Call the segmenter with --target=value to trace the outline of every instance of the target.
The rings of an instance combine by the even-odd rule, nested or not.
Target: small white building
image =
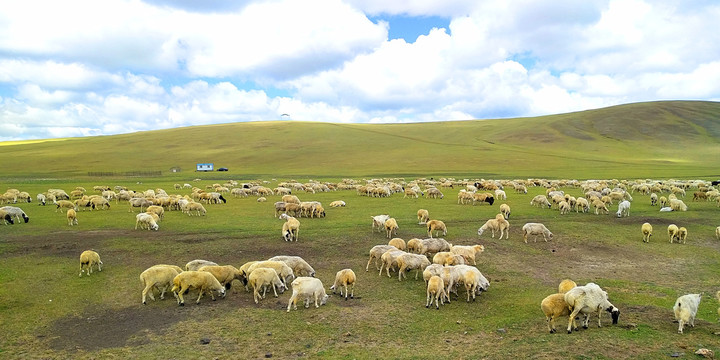
[[[196,171],[213,171],[214,169],[214,163],[197,163],[196,166]]]

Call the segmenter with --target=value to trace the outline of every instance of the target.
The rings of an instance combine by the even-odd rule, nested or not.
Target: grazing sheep
[[[626,200],[624,200],[620,202],[618,206],[617,217],[625,217],[629,216],[631,203]]]
[[[504,203],[500,205],[500,213],[503,214],[504,218],[507,220],[508,220],[511,213],[511,211],[510,206]]]
[[[281,232],[283,237],[285,241],[298,241],[299,235],[299,229],[300,223],[297,219],[293,217],[287,216],[286,218],[286,222],[283,224]]]
[[[455,256],[456,255],[450,252],[451,251],[448,251],[444,252],[439,252],[434,255],[433,258],[432,262],[433,264],[446,265],[447,262]]]
[[[315,272],[314,268],[307,263],[302,257],[298,256],[288,256],[283,255],[271,257],[268,261],[279,261],[283,262],[287,265],[292,269],[294,274],[298,276],[306,276],[315,277]]]
[[[688,207],[687,206],[682,200],[674,199],[669,201],[670,208],[674,211],[687,211]]]
[[[426,224],[429,219],[429,214],[428,210],[424,209],[419,209],[417,212],[418,224]]]
[[[609,210],[607,207],[606,203],[601,200],[596,199],[592,201],[592,205],[595,209],[595,214],[599,216],[599,211],[601,211],[606,214],[609,214]]]
[[[197,216],[205,216],[207,212],[203,205],[201,203],[195,202],[188,202],[182,210],[183,212],[188,214],[188,216],[192,216],[193,212],[195,212]]]
[[[319,279],[310,277],[299,277],[292,282],[293,293],[288,303],[287,312],[290,312],[291,306],[297,311],[297,301],[300,300],[304,301],[306,309],[310,304],[310,300],[314,299],[315,306],[317,309],[321,305],[325,305],[329,297],[326,293],[322,283]]]
[[[668,200],[665,196],[661,196],[659,199],[659,203],[661,208],[666,206],[668,202]]]
[[[10,224],[10,225],[14,224],[14,221],[12,216],[5,211],[0,209],[0,220],[1,218],[4,225]]]
[[[504,190],[496,189],[495,192],[495,197],[499,200],[506,200],[507,198],[507,196]]]
[[[233,280],[242,280],[242,275],[238,269],[231,265],[207,265],[202,267],[197,271],[203,271],[211,273],[225,288],[226,290],[231,288]]]
[[[369,271],[369,266],[372,261],[375,260],[375,265],[377,270],[381,270],[378,266],[378,261],[384,253],[390,250],[400,250],[391,245],[377,245],[370,249],[370,255],[369,260],[366,266],[366,272]]]
[[[667,230],[669,236],[670,242],[671,243],[673,243],[674,240],[679,237],[679,230],[678,226],[674,224],[669,224]]]
[[[542,195],[537,195],[531,200],[530,205],[540,207],[546,207],[551,208],[552,204],[548,201],[547,197]]]
[[[100,196],[94,195],[90,198],[90,202],[91,210],[93,210],[98,209],[103,210],[107,207],[108,211],[110,209],[110,205],[109,201],[105,198]]]
[[[398,273],[398,280],[401,281],[403,277],[406,277],[405,272],[408,272],[412,270],[417,270],[416,273],[415,278],[417,281],[418,274],[431,264],[426,256],[424,255],[406,253],[397,257],[396,261],[399,268]]]
[[[651,206],[655,206],[657,204],[658,200],[658,195],[654,193],[653,192],[650,196]]]
[[[598,327],[601,327],[601,320],[602,310],[610,312],[613,324],[617,324],[620,313],[619,309],[608,301],[607,292],[603,291],[597,284],[589,283],[583,286],[578,286],[565,293],[564,297],[567,304],[573,310],[569,316],[568,333],[572,333],[575,317],[582,312],[585,316],[583,323],[583,328],[587,329],[591,313],[598,312]]]
[[[385,221],[384,226],[385,229],[387,234],[387,239],[391,239],[393,235],[397,235],[397,231],[399,227],[395,219],[394,218],[390,218]]]
[[[430,188],[426,190],[427,192],[427,198],[431,198],[436,199],[438,198],[443,199],[445,195],[436,188]]]
[[[255,269],[262,268],[271,268],[275,270],[285,286],[289,281],[292,281],[295,277],[293,270],[285,262],[279,261],[271,261],[267,260],[265,261],[260,261],[251,265],[246,272],[248,277]]]
[[[346,205],[346,203],[345,202],[341,200],[336,200],[338,201],[334,201],[329,204],[330,207],[345,207]]]
[[[559,211],[561,215],[563,215],[567,214],[571,211],[571,207],[569,203],[567,201],[563,200],[558,203],[558,205]]]
[[[694,328],[694,321],[701,299],[701,294],[688,294],[679,297],[675,302],[675,304],[673,308],[675,317],[679,324],[678,333],[682,334],[683,332],[684,325],[687,324]]]
[[[502,214],[498,214],[497,218],[488,220],[484,225],[479,228],[477,232],[479,237],[488,229],[492,230],[491,231],[493,239],[496,231],[500,232],[499,238],[501,239],[504,233],[507,240],[509,236],[509,222],[503,218]]]
[[[345,300],[349,299],[348,298],[348,285],[350,288],[350,298],[354,298],[354,289],[356,281],[356,275],[352,269],[344,269],[337,272],[334,283],[330,288],[333,292],[334,295],[337,288],[340,292],[340,296],[343,296],[343,287],[345,291]]]
[[[160,292],[160,300],[164,299],[165,292],[170,289],[173,284],[173,280],[182,270],[177,267],[174,267],[162,265],[156,265],[147,269],[140,274],[140,279],[143,286],[142,295],[142,304],[146,306],[146,296],[149,295],[152,300],[155,301],[153,290],[154,288]]]
[[[388,242],[388,246],[389,245],[396,247],[397,249],[405,251],[406,249],[406,245],[404,240],[400,238],[393,238]]]
[[[446,226],[444,222],[439,220],[431,220],[426,223],[428,234],[428,235],[431,239],[433,236],[433,232],[435,232],[437,236],[440,231],[443,231],[443,236],[447,235],[447,231]]]
[[[426,309],[432,304],[432,299],[436,300],[435,301],[436,309],[439,310],[438,300],[444,305],[446,297],[449,303],[449,297],[445,291],[445,285],[443,280],[440,276],[434,275],[428,280],[427,287]]]
[[[558,317],[569,316],[571,311],[568,305],[565,301],[565,293],[556,293],[548,296],[541,301],[541,309],[545,315],[548,329],[550,333],[556,333],[555,321]],[[573,318],[573,327],[577,327]]]
[[[264,197],[258,197],[256,201],[259,202],[265,202],[268,200]]]
[[[47,198],[45,194],[40,193],[38,194],[37,194],[36,198],[38,202],[38,205],[41,205],[45,206]]]
[[[476,256],[484,251],[484,245],[474,245],[470,246],[460,245],[455,245],[450,248],[450,252],[454,255],[458,255],[462,256],[465,260],[465,262],[476,266]]]
[[[80,256],[80,271],[79,276],[81,277],[83,272],[86,271],[89,277],[92,272],[93,265],[97,265],[98,271],[102,271],[102,266],[103,264],[98,253],[94,251],[90,250],[85,250],[87,251],[82,252]]]
[[[495,200],[493,195],[489,193],[474,193],[473,196],[473,205],[475,205],[475,203],[480,202],[478,203],[486,202],[490,205],[494,205],[493,204]]]
[[[471,295],[474,302],[477,294],[481,291],[487,291],[490,284],[489,282],[476,267],[467,265],[457,265],[453,268],[460,274],[459,281],[463,282],[467,292],[467,302],[470,302]],[[452,288],[453,284],[452,282],[448,284],[448,288]]]
[[[641,227],[641,231],[643,235],[643,242],[649,243],[650,238],[652,235],[652,226],[651,224],[646,222]]]
[[[684,244],[686,243],[687,233],[687,229],[684,227],[679,227],[677,235],[678,241],[678,242],[682,242]]]
[[[15,218],[18,223],[20,223],[22,218],[22,220],[25,223],[29,222],[29,218],[21,208],[13,206],[3,206],[5,207],[0,207],[0,210],[2,210],[7,214]]]
[[[586,199],[582,197],[578,197],[576,200],[576,204],[575,209],[577,214],[581,209],[584,214],[588,212],[590,207],[587,199]]]
[[[537,241],[537,235],[542,234],[546,243],[548,240],[548,238],[552,240],[554,235],[546,228],[544,224],[540,223],[527,223],[522,227],[523,237],[526,244],[528,235],[533,235],[535,236],[534,240]]]
[[[183,295],[187,293],[190,289],[199,289],[199,295],[196,301],[198,305],[202,296],[206,293],[210,294],[213,301],[215,301],[215,297],[213,291],[224,297],[225,293],[225,289],[215,277],[211,273],[202,271],[185,271],[175,276],[173,280],[173,286],[171,290],[176,296],[179,306],[184,306],[184,300]]]
[[[577,284],[573,281],[569,279],[562,280],[558,287],[558,292],[561,293],[565,293],[571,289],[577,286]]]
[[[389,217],[391,216],[384,214],[386,215],[381,215],[371,216],[372,220],[373,220],[372,224],[372,228],[374,232],[377,227],[378,232],[381,232],[384,227],[385,221],[386,221],[391,218]]]
[[[156,213],[161,221],[164,217],[164,208],[161,206],[156,205],[152,205],[148,207],[147,206],[146,213]]]
[[[69,226],[78,225],[77,213],[76,212],[74,209],[68,209],[66,215],[68,222],[68,224]]]
[[[214,262],[200,259],[196,259],[189,262],[185,265],[185,271],[199,271],[199,269],[205,266],[217,266],[218,264]]]
[[[140,213],[136,215],[136,224],[135,229],[137,230],[139,226],[141,230],[142,229],[153,230],[157,231],[160,228],[156,221],[151,214],[145,213]]]
[[[145,207],[146,208],[154,204],[149,200],[143,197],[135,197],[137,198],[133,198],[129,199],[129,211],[127,212],[132,212],[134,207],[139,207],[141,212],[143,212]]]
[[[383,268],[385,269],[388,277],[391,277],[389,272],[392,267],[394,269],[397,265],[397,261],[396,263],[397,258],[401,255],[406,254],[406,252],[399,250],[393,250],[391,249],[382,254],[381,259],[381,264],[379,272],[379,276],[381,276]]]
[[[452,245],[442,238],[429,238],[420,240],[420,246],[419,254],[425,255],[434,254],[438,252],[446,251],[450,251]]]
[[[248,277],[249,286],[253,288],[254,301],[257,305],[260,299],[264,299],[268,287],[273,287],[274,297],[278,297],[277,289],[280,289],[281,293],[285,291],[285,286],[276,272],[273,268],[258,268],[251,272]],[[260,289],[262,289],[262,296],[260,293]]]
[[[407,252],[414,253],[420,253],[420,252],[422,248],[422,240],[417,238],[415,238],[408,240],[406,244]]]

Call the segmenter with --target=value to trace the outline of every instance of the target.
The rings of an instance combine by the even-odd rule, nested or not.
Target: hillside
[[[345,124],[277,121],[199,126],[119,135],[69,139],[58,141],[0,144],[2,178],[21,178],[86,176],[88,172],[162,171],[165,176],[174,165],[182,168],[181,177],[196,177],[195,163],[209,162],[232,169],[229,173],[211,175],[239,178],[264,176],[286,176],[341,177],[387,175],[518,177],[716,177],[720,172],[720,102],[671,101],[629,104],[594,110],[531,118],[403,124]]]

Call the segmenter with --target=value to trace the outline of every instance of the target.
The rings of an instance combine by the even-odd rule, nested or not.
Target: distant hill
[[[0,178],[70,177],[87,176],[88,172],[115,172],[160,171],[166,176],[172,167],[180,167],[179,177],[195,178],[195,164],[208,162],[231,169],[228,173],[211,175],[229,178],[288,177],[332,178],[374,176],[424,176],[493,177],[652,178],[720,177],[720,103],[697,101],[662,101],[629,104],[579,112],[529,118],[400,124],[348,124],[282,121],[242,123],[199,126],[125,134],[28,143],[0,143]]]

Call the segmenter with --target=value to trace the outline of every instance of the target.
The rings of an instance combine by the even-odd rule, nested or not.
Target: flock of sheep
[[[160,189],[137,192],[121,187],[96,186],[93,190],[101,193],[89,196],[84,188],[78,186],[69,194],[60,189],[51,189],[36,196],[39,204],[53,203],[58,211],[65,210],[69,226],[78,225],[78,210],[102,210],[111,208],[111,202],[128,201],[130,211],[140,207],[140,213],[136,215],[136,229],[158,230],[165,211],[181,211],[189,216],[207,214],[204,205],[225,203],[227,193],[237,197],[257,196],[259,200],[271,195],[282,195],[281,201],[274,203],[274,216],[284,220],[281,231],[284,241],[298,241],[301,217],[326,217],[324,206],[318,201],[302,202],[293,192],[313,193],[336,190],[356,190],[357,196],[388,197],[396,193],[404,193],[404,197],[441,199],[445,196],[439,188],[458,188],[458,205],[491,205],[507,199],[505,189],[513,189],[516,193],[527,194],[527,187],[538,186],[546,187],[546,194],[534,196],[530,205],[558,210],[562,216],[571,212],[588,213],[592,207],[596,215],[609,214],[609,206],[618,201],[617,217],[629,217],[634,192],[649,196],[652,206],[660,205],[660,211],[687,211],[688,207],[679,197],[684,198],[686,189],[694,188],[693,201],[715,201],[720,207],[720,192],[705,181],[585,181],[569,180],[457,181],[450,179],[433,180],[421,179],[409,182],[397,179],[370,180],[362,184],[348,178],[337,184],[313,182],[308,183],[286,182],[273,189],[254,183],[240,185],[236,182],[210,185],[203,189],[187,184],[175,184],[175,190],[190,189],[190,195],[169,194]],[[288,312],[301,300],[307,308],[312,301],[318,307],[326,303],[328,296],[321,281],[315,277],[315,270],[302,258],[295,256],[277,256],[265,260],[251,261],[238,268],[203,260],[195,260],[181,266],[160,264],[147,269],[139,275],[143,286],[141,294],[143,305],[148,295],[153,300],[156,291],[162,300],[166,292],[171,291],[180,306],[184,305],[184,295],[193,288],[198,292],[197,303],[206,293],[215,299],[215,293],[223,298],[234,280],[239,280],[249,292],[252,288],[255,304],[264,299],[270,288],[275,296],[292,287],[293,293],[286,308]],[[450,302],[450,293],[456,294],[459,285],[464,285],[468,303],[491,285],[476,266],[476,257],[484,251],[483,245],[453,245],[436,236],[447,235],[448,230],[443,220],[431,219],[426,209],[419,209],[417,215],[419,224],[424,226],[428,237],[405,240],[397,237],[398,221],[387,214],[372,216],[372,231],[384,232],[389,242],[371,247],[366,272],[374,260],[379,274],[397,271],[399,281],[406,277],[405,273],[416,269],[415,280],[421,272],[426,285],[426,307]],[[608,311],[616,325],[620,310],[609,302],[607,293],[594,283],[578,286],[569,279],[560,284],[558,293],[546,297],[541,303],[549,331],[555,332],[555,318],[568,315],[568,333],[577,328],[576,315],[586,315],[582,325],[587,328],[590,315],[597,312],[599,327],[601,311]],[[0,207],[0,217],[5,225],[29,220],[27,214],[15,204],[33,201],[29,193],[11,189],[0,195],[0,204],[14,204]],[[685,324],[693,326],[701,294],[687,294],[675,301],[674,310],[681,334]],[[479,237],[489,230],[492,237],[509,237],[511,209],[506,203],[501,203],[497,216],[486,221],[477,231]],[[340,290],[340,295],[354,297],[355,273],[350,268],[337,271],[332,291]],[[542,236],[544,240],[553,239],[553,233],[542,223],[529,222],[522,226],[523,241],[527,243],[528,236]],[[94,267],[102,271],[99,253],[89,250],[80,255],[80,277],[85,272],[90,275]],[[686,243],[688,229],[672,224],[667,229],[670,242]],[[649,242],[653,229],[651,223],[641,225],[642,241]],[[582,196],[575,197],[557,188],[576,188],[582,190]],[[330,203],[329,207],[344,207],[346,202],[340,200]],[[720,240],[720,225],[714,233]]]

